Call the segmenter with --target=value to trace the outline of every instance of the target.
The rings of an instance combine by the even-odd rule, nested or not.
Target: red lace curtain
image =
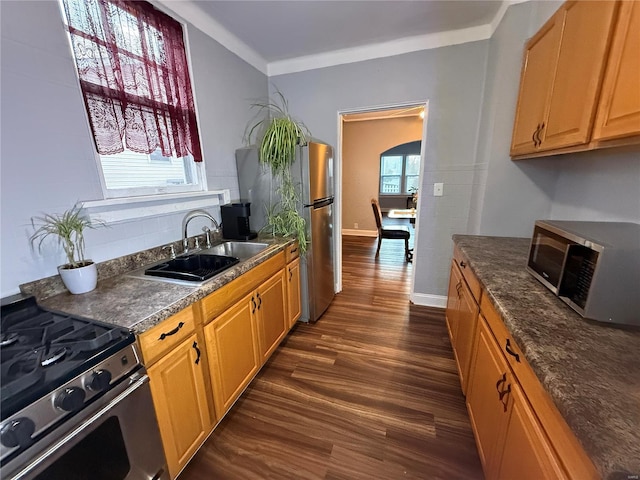
[[[150,153],[160,148],[163,155],[181,157],[191,154],[196,162],[202,161],[194,105],[181,24],[144,1],[110,0],[63,0],[84,99],[98,152],[103,155],[123,152],[125,144],[129,150],[141,153]]]

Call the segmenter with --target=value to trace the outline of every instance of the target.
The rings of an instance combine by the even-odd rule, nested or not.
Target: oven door
[[[86,480],[152,480],[169,479],[150,391],[148,375],[138,373],[105,394],[99,403],[83,410],[70,419],[75,424],[71,429],[67,423],[59,427],[17,458],[23,466],[11,476],[3,478],[45,480]]]

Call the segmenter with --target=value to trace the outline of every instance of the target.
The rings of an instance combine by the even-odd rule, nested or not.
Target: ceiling
[[[513,0],[312,0],[157,0],[162,4],[186,19],[247,61],[266,73],[266,66],[278,65],[289,71],[309,69],[305,66],[292,67],[293,63],[308,59],[312,68],[320,59],[320,66],[357,61],[358,53],[368,59],[401,53],[397,49],[409,51],[489,38],[507,7]],[[336,55],[351,52],[352,59],[339,59]]]

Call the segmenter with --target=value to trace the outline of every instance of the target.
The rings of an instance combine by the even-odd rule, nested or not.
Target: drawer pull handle
[[[168,332],[160,334],[159,340],[163,340],[167,337],[175,334],[184,326],[184,322],[179,322],[179,324],[175,328]]]
[[[515,357],[516,362],[520,363],[520,358],[518,353],[514,352],[511,348],[510,339],[507,339],[506,342],[505,349],[507,353],[514,357]]]
[[[296,247],[297,248],[292,248],[290,251],[291,254],[293,254],[297,252],[298,248]]]
[[[200,359],[201,357],[201,353],[200,349],[199,349],[196,341],[195,340],[192,346],[196,351],[197,355],[195,362],[196,365],[199,364]]]
[[[507,379],[506,373],[504,373],[501,378],[496,384],[496,388],[499,394],[501,393],[500,385],[503,383],[505,383]]]
[[[463,261],[460,262],[460,267],[462,268],[466,268],[466,263]]]
[[[503,401],[503,397],[511,392],[511,386],[509,383],[506,390],[500,391],[499,398],[502,404],[503,404],[503,409],[505,413],[507,411],[508,401]]]

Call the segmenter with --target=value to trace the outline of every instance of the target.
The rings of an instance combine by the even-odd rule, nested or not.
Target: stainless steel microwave
[[[527,270],[568,305],[585,318],[610,323],[640,326],[640,225],[632,223],[537,220],[535,224],[529,252]]]

